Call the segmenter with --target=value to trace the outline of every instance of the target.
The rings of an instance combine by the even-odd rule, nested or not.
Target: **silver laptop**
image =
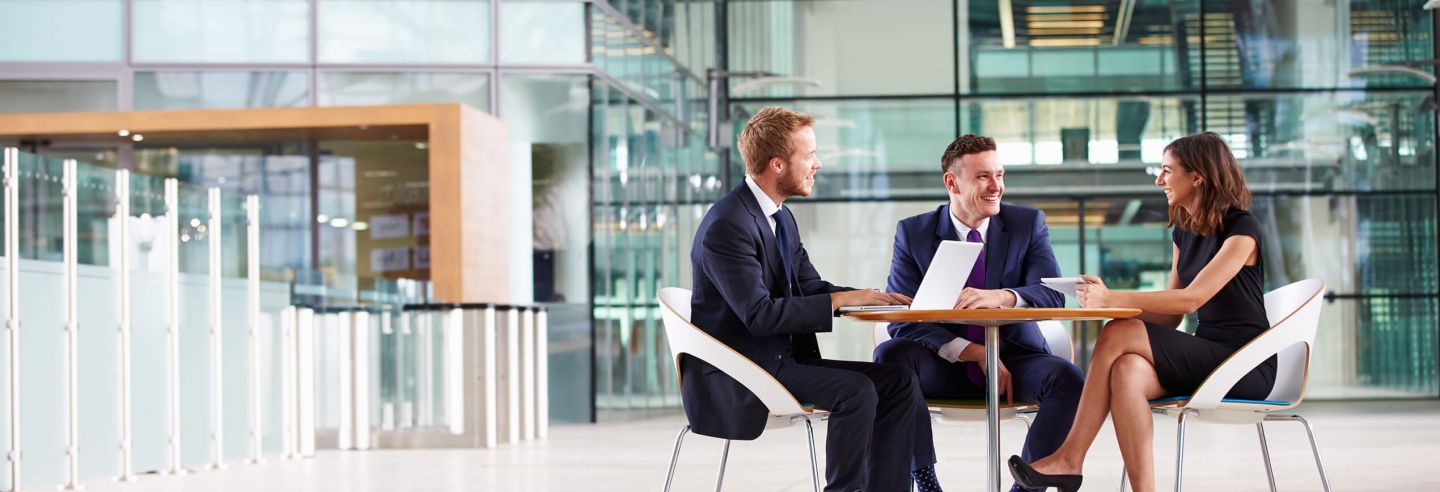
[[[942,241],[934,257],[910,306],[896,305],[855,306],[839,308],[838,313],[908,310],[928,310],[951,309],[963,288],[983,248],[983,244],[958,241]]]

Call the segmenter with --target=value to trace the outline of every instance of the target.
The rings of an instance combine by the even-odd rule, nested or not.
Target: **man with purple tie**
[[[955,138],[939,161],[949,202],[929,212],[904,219],[898,223],[887,291],[914,296],[942,240],[963,240],[985,244],[954,307],[958,309],[1027,307],[1062,308],[1064,296],[1039,284],[1041,278],[1061,276],[1050,244],[1044,214],[1037,209],[1001,203],[1005,175],[992,138],[968,134]],[[1053,453],[1067,436],[1083,388],[1083,375],[1073,363],[1052,354],[1034,322],[1003,327],[1000,332],[999,392],[1007,400],[1039,403],[1040,409],[1025,440],[1022,457],[1028,463]],[[875,348],[874,362],[901,365],[916,372],[926,399],[983,399],[986,370],[983,327],[926,323],[893,323],[888,327],[892,339]]]

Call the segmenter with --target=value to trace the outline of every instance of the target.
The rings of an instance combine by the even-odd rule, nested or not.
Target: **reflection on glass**
[[[22,80],[24,81],[0,81],[0,113],[61,112],[84,111],[112,111],[117,109],[116,86],[115,81]]]
[[[0,31],[0,61],[9,62],[117,62],[123,59],[122,16],[123,0],[74,0],[63,2],[48,0],[13,0],[4,3],[8,27]]]
[[[209,245],[214,236],[208,225],[208,194],[205,188],[184,183],[178,185],[178,230],[180,325],[179,334],[180,436],[192,436],[181,441],[181,465],[187,467],[201,467],[214,462],[216,458],[212,441],[208,438],[220,424],[213,419],[213,358],[211,342],[212,311],[221,307],[213,305],[209,274],[212,267],[209,261]]]
[[[319,62],[325,63],[485,63],[490,61],[490,1],[414,0],[410,1],[319,0],[317,6]]]
[[[308,78],[303,72],[138,72],[135,76],[135,95],[134,104],[136,109],[209,109],[305,106],[309,104]]]
[[[131,401],[133,465],[134,470],[163,470],[169,467],[168,441],[169,431],[168,383],[169,379],[167,328],[169,324],[168,301],[156,302],[170,299],[170,285],[167,272],[168,257],[175,247],[166,229],[164,183],[162,178],[136,173],[130,173],[130,207],[128,244],[121,246],[127,248],[131,267],[129,288],[132,293],[145,293],[130,296],[131,322]]]
[[[19,233],[20,259],[41,261],[21,263],[21,286],[18,305],[21,327],[65,327],[67,297],[61,262],[63,258],[63,209],[62,188],[63,162],[59,159],[21,153],[19,163]],[[22,383],[19,389],[20,414],[24,417],[27,457],[25,472],[21,476],[21,488],[35,488],[67,481],[66,454],[68,435],[68,399],[65,381],[68,376],[66,331],[58,329],[21,329],[19,370],[31,384]],[[48,384],[33,384],[43,380]]]
[[[514,1],[501,3],[500,19],[500,62],[506,64],[557,64],[570,65],[585,63],[585,49],[584,30],[576,28],[583,25],[585,3],[535,3]]]
[[[395,104],[461,102],[483,111],[490,111],[490,84],[489,75],[482,73],[457,73],[435,72],[412,73],[370,72],[321,72],[318,77],[318,104],[322,106],[349,106]]]
[[[307,0],[276,0],[261,2],[238,0],[133,0],[133,26],[131,30],[134,61],[149,63],[304,63],[309,61],[309,43],[310,9]]]

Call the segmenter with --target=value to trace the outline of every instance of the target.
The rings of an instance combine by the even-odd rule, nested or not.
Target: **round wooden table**
[[[1139,315],[1142,310],[1131,308],[1001,308],[997,309],[925,310],[912,310],[873,312],[857,312],[845,314],[852,319],[869,322],[917,322],[980,325],[985,329],[985,347],[986,367],[996,367],[998,363],[998,332],[1001,326],[1041,320],[1061,320],[1082,321],[1132,318]],[[995,492],[1001,492],[1001,465],[999,423],[998,371],[986,371],[987,434],[988,438],[987,453],[989,460],[987,471],[988,480],[986,489]]]

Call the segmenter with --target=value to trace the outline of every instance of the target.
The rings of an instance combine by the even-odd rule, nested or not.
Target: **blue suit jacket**
[[[773,233],[752,192],[742,183],[712,206],[697,229],[691,253],[693,274],[692,323],[773,374],[783,358],[820,359],[815,333],[831,331],[833,319],[829,293],[851,289],[824,282],[808,259],[794,220],[777,220],[777,228],[783,227],[791,240],[793,271],[787,273]],[[769,413],[765,406],[750,392],[733,379],[703,361],[687,357],[681,361],[682,401],[693,431],[708,436],[730,439],[755,439],[763,429]],[[792,289],[786,275],[794,275],[796,287]]]
[[[1064,303],[1063,295],[1039,284],[1042,277],[1059,277],[1059,267],[1049,243],[1048,231],[1043,212],[1032,208],[1002,204],[999,214],[990,218],[985,243],[986,270],[985,275],[987,288],[1011,288],[1032,307],[1043,308],[1061,307]],[[892,263],[887,287],[888,291],[914,296],[942,240],[961,240],[950,219],[950,206],[947,202],[934,211],[903,219],[897,226]],[[964,329],[962,325],[927,323],[891,323],[888,330],[892,337],[914,339],[934,350],[960,336]],[[1048,347],[1034,322],[1018,325],[1012,325],[1000,329],[1002,355],[1018,350],[1048,352]]]

